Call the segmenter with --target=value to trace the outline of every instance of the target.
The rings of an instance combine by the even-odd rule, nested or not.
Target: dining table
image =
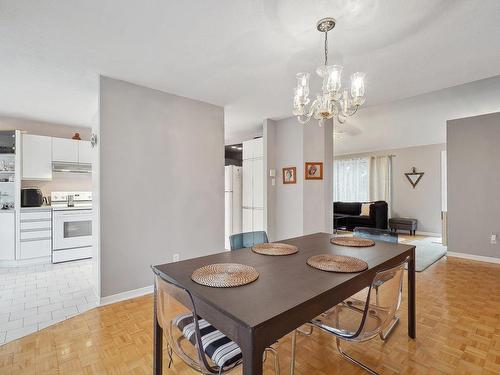
[[[376,241],[374,246],[357,248],[335,245],[330,242],[334,235],[327,233],[316,233],[278,241],[297,246],[299,251],[295,254],[284,256],[273,256],[257,254],[250,249],[226,251],[206,256],[153,266],[153,270],[158,277],[165,277],[174,281],[192,294],[198,314],[239,345],[243,356],[243,375],[261,375],[263,371],[263,353],[266,348],[284,336],[331,308],[365,288],[370,286],[376,273],[408,261],[407,269],[408,337],[416,339],[415,272],[415,245]],[[193,281],[190,276],[197,268],[216,263],[238,263],[254,267],[259,273],[257,280],[247,285],[229,288],[217,288],[204,286]],[[309,266],[306,262],[309,256],[327,254],[352,256],[364,260],[369,267],[362,272],[350,273],[326,272]],[[153,347],[153,374],[162,375],[163,332],[158,320],[156,305],[157,299],[155,290],[154,300]]]

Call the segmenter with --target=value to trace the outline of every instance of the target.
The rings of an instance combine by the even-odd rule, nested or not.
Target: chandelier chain
[[[325,40],[324,44],[325,60],[325,66],[329,65],[328,64],[328,32],[325,32]]]

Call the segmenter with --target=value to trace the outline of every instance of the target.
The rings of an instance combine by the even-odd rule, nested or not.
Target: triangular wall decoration
[[[416,172],[416,168],[414,166],[412,169],[412,172],[408,173],[404,173],[407,178],[412,186],[414,189],[424,175],[424,172]]]

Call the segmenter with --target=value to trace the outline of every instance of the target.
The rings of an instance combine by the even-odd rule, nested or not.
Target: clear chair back
[[[353,233],[353,235],[356,237],[388,242],[394,243],[398,243],[398,234],[387,230],[373,228],[359,227],[355,227]]]
[[[255,245],[263,243],[268,243],[268,239],[266,231],[256,231],[254,232],[248,232],[231,235],[229,239],[230,243],[231,250],[236,250],[245,248],[249,248]]]
[[[163,329],[169,346],[184,362],[197,371],[206,374],[215,374],[219,373],[219,368],[213,365],[211,361],[205,354],[202,347],[201,340],[200,328],[193,299],[189,292],[181,287],[172,282],[164,280],[161,276],[155,275],[155,284],[157,299],[157,308],[158,322]],[[195,333],[196,346],[186,339],[181,330],[177,327],[175,323],[179,316],[189,314],[192,318],[192,322]]]
[[[366,300],[361,300],[353,298],[345,301],[333,309],[329,319],[332,319],[331,329],[327,329],[349,341],[364,341],[372,338],[377,335],[389,325],[394,317],[398,308],[401,298],[403,278],[406,261],[394,268],[378,272],[375,276],[366,296]],[[374,303],[375,288],[379,289],[378,303]]]

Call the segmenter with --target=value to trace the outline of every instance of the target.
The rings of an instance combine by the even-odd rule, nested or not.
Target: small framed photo
[[[296,167],[286,167],[282,169],[283,177],[283,184],[295,184],[296,182]]]
[[[305,179],[308,180],[322,180],[323,178],[323,162],[306,162],[305,165]]]

